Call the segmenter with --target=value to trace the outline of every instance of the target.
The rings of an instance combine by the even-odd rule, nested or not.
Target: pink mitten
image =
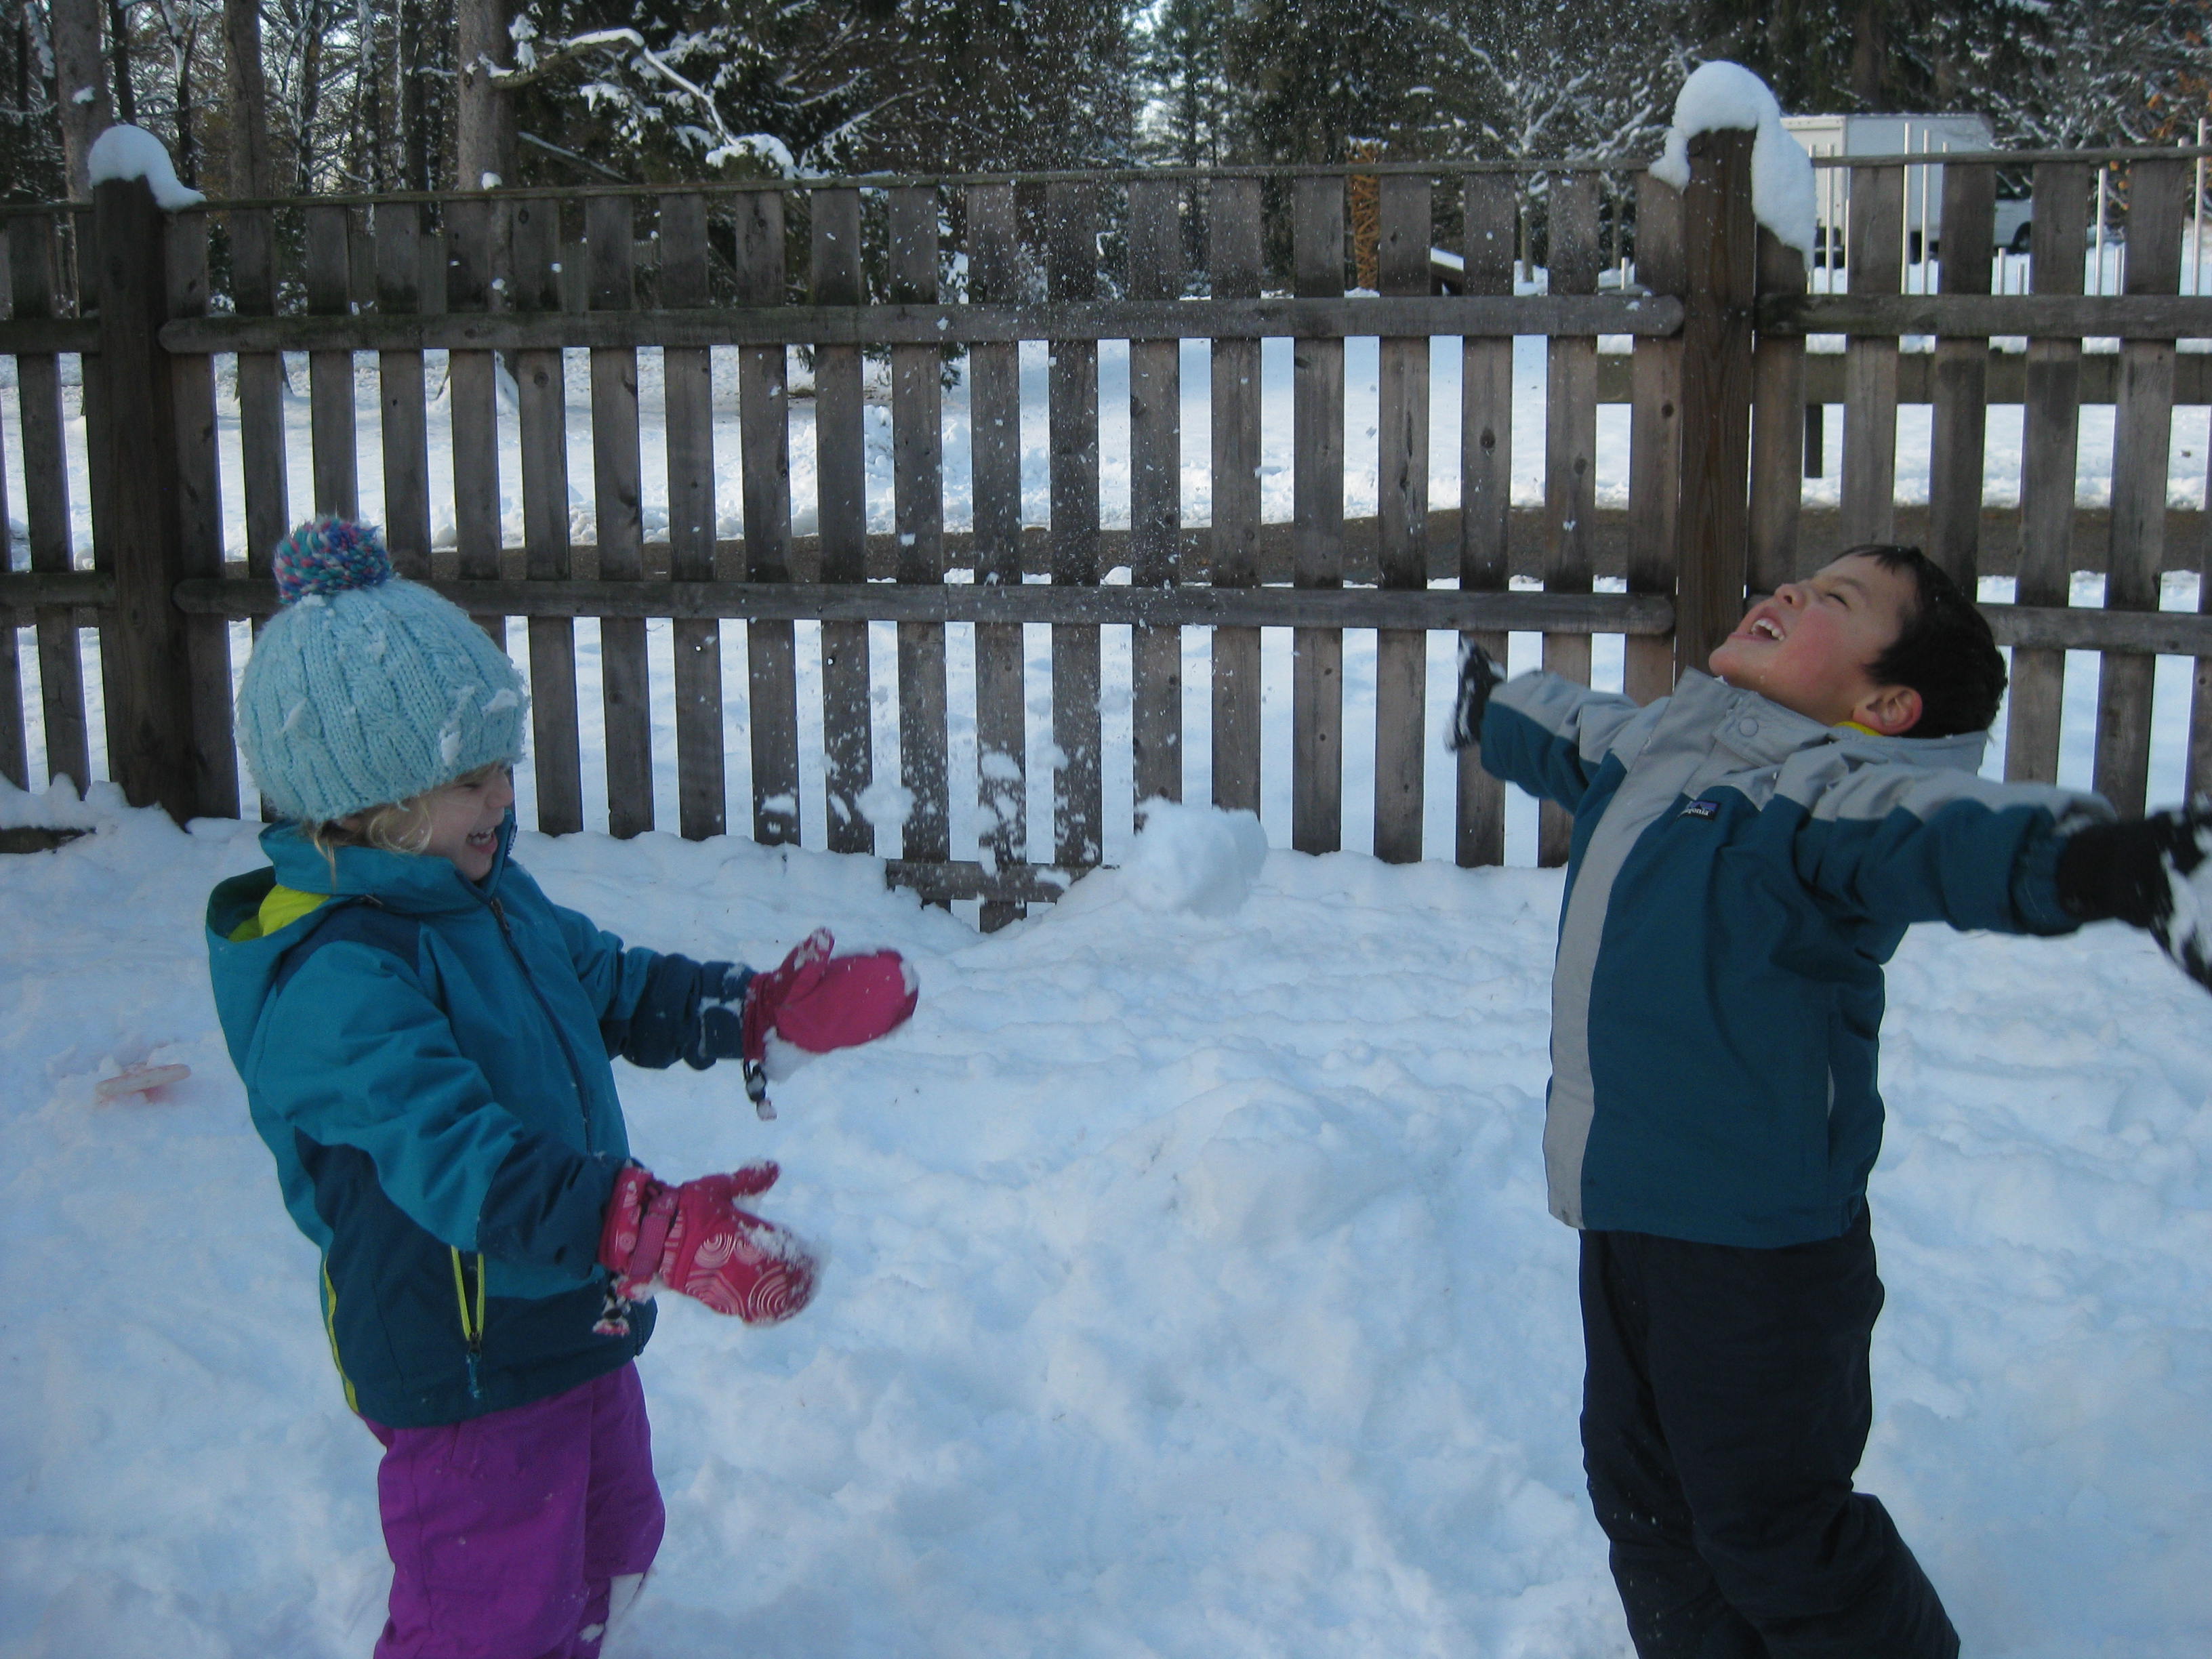
[[[641,1300],[664,1287],[692,1297],[718,1312],[755,1324],[777,1323],[803,1310],[816,1289],[817,1263],[796,1236],[737,1206],[736,1200],[764,1193],[778,1179],[778,1165],[766,1162],[672,1186],[659,1182],[640,1165],[628,1164],[619,1175],[604,1224],[598,1261],[617,1275],[615,1291],[623,1299]]]
[[[893,950],[835,957],[833,935],[826,929],[817,929],[775,969],[755,975],[747,987],[743,1012],[742,1049],[750,1090],[767,1058],[770,1036],[809,1055],[871,1042],[896,1028],[914,1012],[919,991],[903,959]]]

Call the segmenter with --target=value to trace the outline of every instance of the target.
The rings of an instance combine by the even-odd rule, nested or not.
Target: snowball
[[[854,804],[870,823],[886,828],[902,825],[912,816],[915,801],[912,791],[887,778],[876,778],[854,798]]]
[[[1161,912],[1179,910],[1202,915],[1225,916],[1240,908],[1266,859],[1268,842],[1255,814],[1154,799],[1139,805],[1142,825],[1124,872],[1127,889],[1142,908]]]
[[[1753,198],[1755,217],[1782,242],[1810,256],[1814,246],[1816,211],[1814,175],[1809,155],[1782,125],[1779,105],[1771,91],[1756,74],[1734,63],[1717,61],[1703,64],[1688,77],[1679,95],[1662,158],[1650,167],[1653,176],[1680,191],[1689,182],[1688,140],[1698,134],[1721,129],[1753,130],[1755,134],[1753,155]]]
[[[173,211],[201,204],[207,199],[202,192],[185,187],[178,179],[169,154],[161,140],[146,130],[134,125],[118,125],[109,127],[97,137],[88,156],[88,181],[94,185],[110,180],[143,179],[149,183],[159,207]]]

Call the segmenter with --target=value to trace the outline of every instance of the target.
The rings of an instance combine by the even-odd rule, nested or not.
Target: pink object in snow
[[[100,1080],[95,1086],[96,1099],[108,1103],[132,1095],[151,1095],[163,1087],[186,1080],[191,1075],[190,1066],[181,1064],[155,1066],[139,1066],[126,1068],[115,1076]]]

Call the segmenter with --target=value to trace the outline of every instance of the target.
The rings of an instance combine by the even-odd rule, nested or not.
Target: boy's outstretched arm
[[[1618,750],[1624,764],[1632,757],[1650,723],[1634,724],[1646,710],[1625,696],[1596,691],[1558,676],[1539,672],[1507,681],[1496,662],[1472,641],[1462,641],[1461,678],[1449,744],[1452,749],[1479,748],[1482,764],[1492,775],[1571,810],[1577,808],[1607,758]]]

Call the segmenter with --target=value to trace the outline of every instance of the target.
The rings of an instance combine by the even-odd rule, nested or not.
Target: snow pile
[[[1816,218],[1814,177],[1810,156],[1783,126],[1778,101],[1759,76],[1735,63],[1715,61],[1703,64],[1690,75],[1680,93],[1662,159],[1651,165],[1651,174],[1679,191],[1686,190],[1691,176],[1686,147],[1692,136],[1720,129],[1749,129],[1755,132],[1753,157],[1753,192],[1755,216],[1779,240],[1810,257],[1814,247]]]
[[[1243,904],[1267,855],[1267,836],[1255,813],[1152,799],[1138,807],[1141,824],[1121,881],[1130,897],[1142,908],[1158,913],[1176,911],[1213,917],[1231,915]]]
[[[170,155],[161,140],[149,131],[131,125],[114,125],[99,134],[88,156],[88,180],[93,186],[109,180],[145,179],[159,206],[165,210],[174,211],[202,204],[207,200],[204,193],[183,185],[178,179]]]

